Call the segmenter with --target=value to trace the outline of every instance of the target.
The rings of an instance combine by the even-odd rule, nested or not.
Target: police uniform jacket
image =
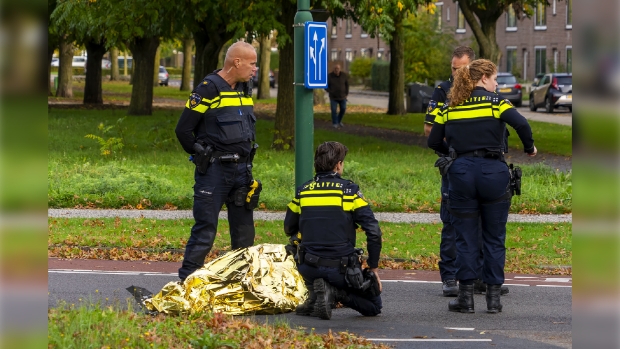
[[[377,268],[382,244],[379,225],[369,205],[364,199],[357,184],[349,180],[344,179],[334,172],[319,173],[311,180],[297,188],[296,196],[288,205],[284,223],[284,228],[286,235],[291,236],[301,232],[302,245],[306,252],[324,258],[337,259],[354,253],[356,237],[356,228],[361,226],[367,235],[368,264],[370,268]]]
[[[524,146],[524,151],[531,154],[534,149],[534,143],[530,126],[527,121],[513,106],[510,101],[493,92],[489,92],[481,87],[475,87],[470,97],[460,105],[453,107],[448,107],[448,103],[443,105],[434,121],[434,125],[427,143],[430,148],[445,154],[449,153],[446,143],[459,154],[480,150],[493,151],[502,151],[507,123],[515,129]],[[445,136],[446,142],[442,141]]]
[[[187,102],[176,127],[175,132],[179,141],[186,152],[190,154],[194,153],[193,147],[194,143],[201,141],[214,147],[216,151],[232,153],[236,153],[243,157],[249,155],[251,148],[251,144],[255,139],[255,126],[256,118],[253,112],[253,101],[250,95],[244,93],[244,83],[237,83],[235,90],[221,77],[217,74],[217,70],[206,76],[203,80],[192,92]]]
[[[437,116],[439,112],[447,102],[447,96],[449,92],[452,87],[453,82],[453,78],[451,75],[448,80],[441,82],[435,89],[432,96],[428,106],[427,111],[424,122],[427,124],[433,125]],[[510,135],[508,129],[505,129],[504,143],[502,151],[506,154],[508,151],[508,138]],[[500,94],[499,98],[503,98]]]

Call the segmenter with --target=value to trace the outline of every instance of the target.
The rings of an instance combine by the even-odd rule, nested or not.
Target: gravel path
[[[116,217],[123,218],[138,218],[142,217],[156,219],[193,219],[192,211],[188,210],[124,210],[104,209],[100,210],[94,209],[48,209],[48,217],[53,218],[112,218]],[[439,214],[431,213],[398,213],[378,212],[374,214],[378,220],[382,222],[411,223],[431,223],[440,222]],[[572,222],[572,214],[552,215],[537,215],[509,214],[508,221],[511,222],[534,223],[547,223]],[[254,211],[254,218],[257,220],[283,220],[285,212]],[[227,211],[221,211],[219,217],[221,219],[227,219]]]

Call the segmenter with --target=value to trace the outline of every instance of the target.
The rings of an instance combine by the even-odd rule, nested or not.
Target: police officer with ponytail
[[[187,102],[175,130],[178,139],[183,148],[191,157],[196,166],[194,173],[194,193],[193,214],[195,221],[186,245],[183,262],[178,275],[182,281],[202,266],[213,245],[217,230],[219,212],[223,205],[227,206],[232,249],[250,247],[254,244],[255,231],[252,210],[257,203],[261,188],[260,183],[252,178],[252,161],[257,146],[255,142],[255,121],[250,81],[256,70],[257,55],[253,45],[240,41],[231,45],[226,54],[223,69],[219,69],[208,75],[194,89]]]
[[[449,303],[449,311],[474,313],[474,285],[480,266],[480,249],[483,248],[482,279],[487,285],[486,296],[487,312],[494,313],[502,311],[500,299],[501,287],[504,281],[505,247],[506,227],[511,197],[509,168],[505,162],[503,153],[506,123],[515,129],[528,155],[535,156],[537,152],[528,122],[509,102],[494,92],[497,86],[497,67],[490,60],[478,59],[455,71],[453,85],[448,95],[448,101],[439,111],[428,139],[428,147],[449,156],[438,159],[437,164],[441,173],[448,175],[449,197],[448,207],[452,216],[451,221],[456,234],[458,294],[457,298]],[[482,236],[477,232],[481,224]]]

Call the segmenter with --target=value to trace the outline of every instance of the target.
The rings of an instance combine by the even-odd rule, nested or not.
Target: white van
[[[73,56],[73,58],[72,67],[76,67],[85,68],[87,58],[83,56]]]

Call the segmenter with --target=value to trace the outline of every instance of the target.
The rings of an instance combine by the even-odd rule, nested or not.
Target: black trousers
[[[182,266],[179,270],[179,278],[183,280],[192,273],[203,266],[205,258],[212,249],[217,231],[219,213],[223,205],[227,206],[231,241],[231,250],[253,246],[255,235],[255,230],[253,222],[253,211],[247,209],[243,206],[236,206],[227,199],[239,188],[248,185],[249,179],[245,163],[225,163],[215,160],[208,169],[206,174],[202,175],[196,171],[195,176],[193,214],[195,223],[191,229],[191,234],[186,246]]]
[[[298,265],[298,269],[304,280],[307,288],[312,289],[314,280],[317,279],[322,278],[338,289],[344,290],[348,293],[349,301],[344,305],[353,309],[365,316],[375,316],[381,313],[382,305],[382,301],[380,296],[374,297],[370,297],[358,294],[353,290],[347,287],[344,274],[339,272],[339,268],[325,267],[322,266],[317,268],[305,264]]]

